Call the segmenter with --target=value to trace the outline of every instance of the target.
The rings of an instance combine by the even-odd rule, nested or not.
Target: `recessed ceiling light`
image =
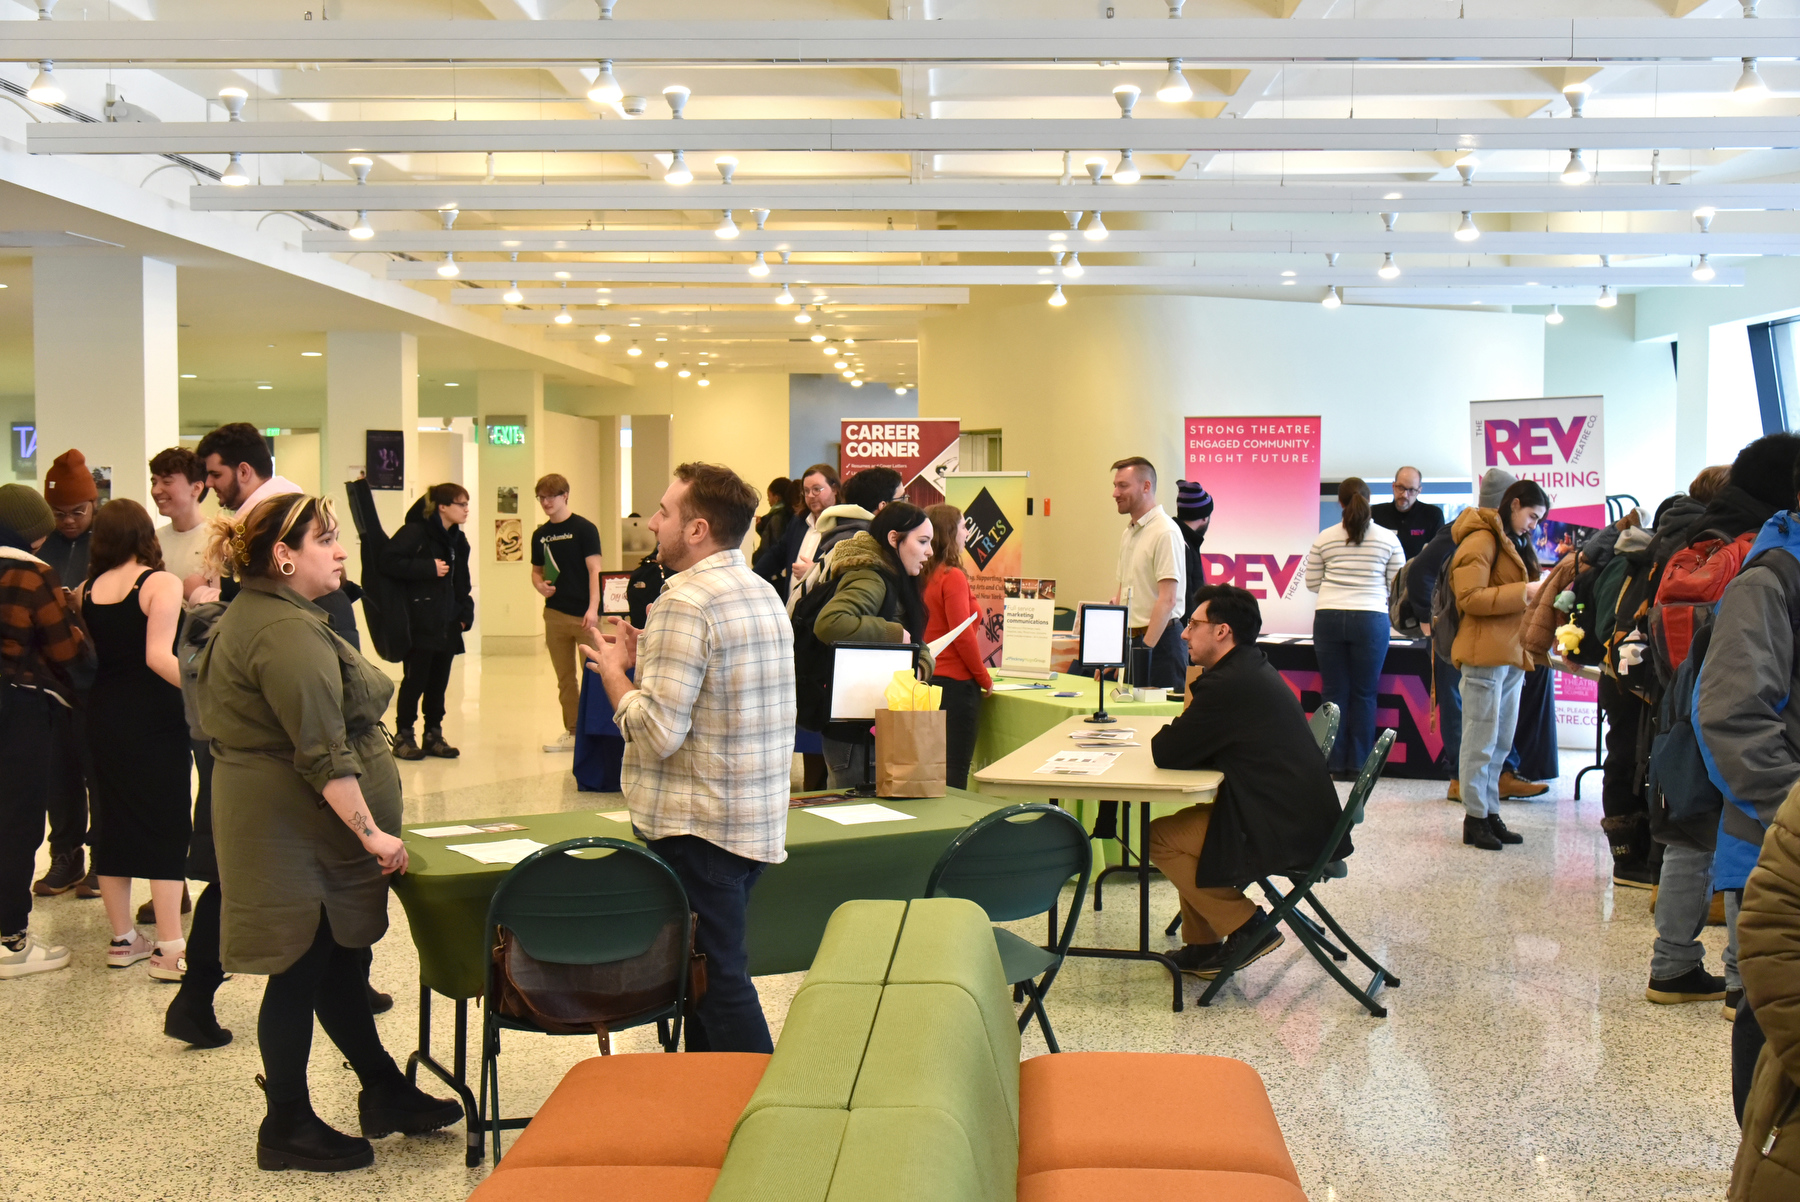
[[[313,351],[301,352],[301,357],[322,357],[323,352]]]
[[[179,378],[186,379],[193,379],[197,378],[197,375],[190,373],[183,373]]]
[[[259,384],[256,386],[258,390],[272,390],[273,386],[272,384]]]
[[[460,386],[459,382],[453,381],[446,381],[444,385],[446,387],[452,388]]]
[[[1383,198],[1385,200],[1396,200],[1403,199],[1403,195],[1398,192],[1390,192],[1392,193],[1385,194]]]

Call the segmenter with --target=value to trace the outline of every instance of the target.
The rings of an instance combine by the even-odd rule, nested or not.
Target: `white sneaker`
[[[557,740],[543,744],[543,750],[548,753],[573,752],[575,745],[575,735],[573,731],[564,731]]]
[[[108,946],[107,955],[107,964],[113,968],[126,968],[140,961],[151,957],[154,951],[153,944],[138,932],[134,930],[128,939],[111,941]]]
[[[8,979],[65,968],[72,955],[67,947],[46,945],[27,932],[24,946],[17,951],[13,951],[4,944],[0,944],[0,979]]]

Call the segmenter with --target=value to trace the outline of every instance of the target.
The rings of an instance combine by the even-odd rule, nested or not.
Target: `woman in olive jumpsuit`
[[[331,630],[314,601],[337,587],[344,553],[329,502],[298,494],[270,498],[235,524],[221,519],[215,535],[215,556],[242,581],[242,590],[220,618],[197,664],[201,723],[213,740],[213,829],[223,896],[222,961],[227,971],[269,975],[257,1026],[268,1111],[257,1137],[260,1168],[340,1171],[372,1163],[371,1137],[434,1130],[462,1117],[459,1104],[429,1097],[408,1082],[379,1042],[366,991],[372,944],[386,932],[388,874],[405,871],[406,851],[400,839],[401,787],[380,722],[393,690],[392,681]],[[306,1075],[314,1014],[360,1078],[361,1139],[341,1133],[313,1114]]]

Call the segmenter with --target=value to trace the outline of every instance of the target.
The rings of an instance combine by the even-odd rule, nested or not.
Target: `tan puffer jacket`
[[[1459,610],[1459,622],[1451,656],[1454,666],[1516,666],[1529,671],[1533,666],[1520,641],[1522,619],[1526,606],[1527,570],[1521,556],[1502,532],[1501,518],[1495,509],[1471,508],[1459,514],[1451,530],[1457,545],[1450,564],[1451,590]]]
[[[1738,920],[1739,960],[1747,1001],[1768,1039],[1758,1059],[1743,1114],[1742,1135],[1728,1195],[1730,1202],[1789,1202],[1800,1197],[1800,788],[1792,788],[1765,835],[1758,863],[1749,875]]]

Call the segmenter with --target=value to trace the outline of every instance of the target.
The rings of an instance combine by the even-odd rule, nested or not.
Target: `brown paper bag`
[[[883,708],[875,711],[876,795],[885,798],[919,798],[946,796],[946,715],[944,711],[893,711]]]

